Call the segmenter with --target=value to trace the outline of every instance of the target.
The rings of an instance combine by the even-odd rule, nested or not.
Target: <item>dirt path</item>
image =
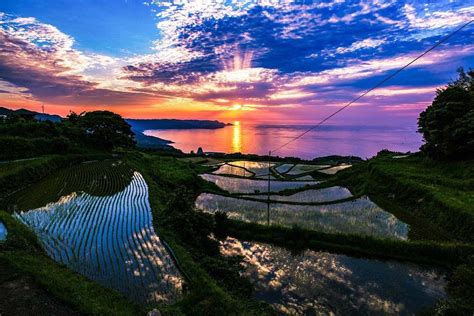
[[[69,307],[38,285],[31,277],[22,275],[13,270],[11,267],[0,261],[0,294],[0,316],[21,315],[81,315]]]

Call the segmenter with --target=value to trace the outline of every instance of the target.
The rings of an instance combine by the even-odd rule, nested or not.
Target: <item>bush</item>
[[[464,264],[459,266],[455,269],[447,286],[447,291],[450,297],[442,308],[443,314],[448,315],[474,315],[474,270],[472,266],[472,259],[469,265]]]
[[[459,77],[456,81],[449,83],[445,88],[437,90],[437,94],[431,106],[421,113],[418,120],[418,131],[423,134],[425,143],[420,149],[429,156],[435,159],[470,159],[474,158],[474,71],[470,70],[466,75],[461,67],[459,70]]]

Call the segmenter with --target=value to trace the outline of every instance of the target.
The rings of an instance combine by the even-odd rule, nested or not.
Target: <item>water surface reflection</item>
[[[0,241],[2,241],[6,240],[7,234],[7,229],[5,225],[0,220]]]
[[[260,243],[242,242],[233,238],[227,238],[220,246],[223,255],[239,255],[244,257],[244,268],[243,275],[249,278],[254,286],[256,299],[268,302],[281,314],[318,315],[414,315],[424,307],[432,306],[437,300],[445,297],[445,277],[437,270],[412,264],[388,261],[371,260],[308,250],[296,255],[283,248]]]

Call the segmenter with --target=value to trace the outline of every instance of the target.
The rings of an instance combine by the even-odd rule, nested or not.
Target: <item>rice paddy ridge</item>
[[[47,253],[57,261],[65,264],[77,271],[101,283],[118,290],[137,301],[142,302],[174,300],[180,291],[173,288],[177,285],[180,289],[182,282],[172,260],[151,226],[151,214],[146,183],[139,173],[134,173],[132,181],[126,189],[110,197],[104,196],[95,197],[85,193],[71,195],[70,199],[49,205],[50,222],[46,223],[45,208],[29,212],[17,214],[18,218],[37,232]],[[118,210],[126,210],[125,214],[119,214]],[[151,288],[153,292],[147,293],[146,288]],[[157,279],[162,281],[156,284]]]
[[[309,205],[318,206],[336,204],[356,200],[362,197],[361,195],[357,196],[353,196],[332,200],[317,202],[305,202],[286,200],[272,199],[272,193],[269,200],[270,204],[277,204],[300,205]],[[264,202],[268,201],[266,197],[259,198],[255,198],[251,196],[241,195],[228,195],[220,194],[220,195],[238,198],[251,201]],[[305,190],[299,192],[309,191]]]
[[[216,174],[222,176],[237,177],[249,179],[266,180],[270,177],[270,181],[304,181],[313,180],[315,177],[324,179],[329,175],[335,174],[340,170],[351,166],[351,164],[341,163],[319,164],[321,163],[299,163],[271,162],[269,168],[267,163],[260,161],[251,161],[239,160],[237,161],[227,161],[220,165],[215,169],[208,172],[211,174]],[[284,166],[283,170],[278,171],[281,166]]]

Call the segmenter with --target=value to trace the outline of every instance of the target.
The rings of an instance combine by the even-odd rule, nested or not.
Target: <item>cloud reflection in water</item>
[[[444,287],[445,283],[444,278],[439,271],[416,265],[389,261],[370,260],[308,250],[296,255],[283,248],[260,243],[242,242],[233,238],[227,238],[221,245],[221,253],[225,255],[239,255],[244,257],[244,268],[243,275],[249,278],[254,286],[256,299],[268,302],[281,314],[334,314],[338,315],[361,314],[408,315],[417,313],[420,309],[434,304],[437,300],[445,297]]]

